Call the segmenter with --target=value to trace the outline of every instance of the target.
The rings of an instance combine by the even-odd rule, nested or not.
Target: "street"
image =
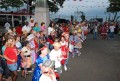
[[[60,81],[120,81],[120,37],[118,36],[116,36],[116,38],[112,40],[106,39],[107,40],[103,40],[100,38],[97,40],[92,39],[92,35],[89,35],[87,39],[84,43],[83,45],[83,49],[81,51],[82,53],[80,57],[76,56],[75,57],[75,58],[70,57],[68,65],[68,71],[64,71],[64,68],[63,70],[63,74],[62,72]],[[32,81],[31,80],[32,75],[29,75],[26,80],[25,79],[20,77],[21,73],[19,73],[17,81]]]

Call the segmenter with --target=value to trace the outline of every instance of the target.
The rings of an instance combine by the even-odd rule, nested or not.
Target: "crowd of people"
[[[100,35],[102,39],[108,39],[106,38],[110,39],[114,39],[116,37],[113,35],[118,34],[120,34],[120,23],[118,22],[105,22],[101,23],[96,22],[92,23],[92,27],[91,27],[93,35],[94,40],[95,39],[98,39],[99,38],[99,34]]]
[[[3,79],[5,79],[9,81],[16,81],[18,73],[18,71],[21,71],[21,77],[26,78],[27,75],[32,72],[32,81],[56,81],[60,79],[60,76],[62,72],[62,66],[66,72],[68,69],[68,61],[70,58],[70,57],[74,58],[76,56],[74,55],[80,56],[81,54],[82,43],[86,41],[87,36],[90,31],[89,25],[91,25],[87,22],[82,22],[78,23],[78,22],[71,23],[67,23],[57,24],[53,22],[50,23],[49,27],[46,27],[44,22],[41,23],[41,26],[39,26],[37,22],[36,23],[32,17],[30,21],[31,22],[26,22],[24,26],[21,25],[21,23],[18,27],[14,28],[6,27],[6,33],[1,35],[1,46],[0,65],[0,81]],[[97,35],[99,30],[104,40],[106,38],[106,34],[108,31],[109,28],[110,30],[109,38],[110,37],[111,38],[115,37],[113,33],[115,28],[114,24],[112,24],[104,23],[100,28],[98,23],[94,23],[93,26],[94,39],[97,39]],[[9,77],[13,76],[12,77],[12,78]]]

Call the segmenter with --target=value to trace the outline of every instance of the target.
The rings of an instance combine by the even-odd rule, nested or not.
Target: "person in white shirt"
[[[30,21],[30,28],[33,28],[35,23],[33,18],[31,18]]]
[[[11,26],[7,21],[4,26],[7,31],[10,29]]]
[[[54,72],[54,68],[55,62],[50,60],[48,60],[44,62],[42,66],[42,74],[39,80],[40,81],[57,81],[56,78],[56,76]]]
[[[97,39],[97,35],[98,29],[97,23],[94,27],[94,33],[93,31],[94,35],[93,38],[96,39]]]
[[[48,28],[48,34],[49,36],[51,32],[55,31],[53,27],[54,26],[54,22],[53,24],[52,22]]]
[[[59,74],[63,73],[62,72],[61,63],[62,57],[62,53],[61,48],[60,50],[61,44],[58,42],[54,42],[53,47],[54,45],[54,49],[50,52],[49,57],[50,55],[50,59],[55,61],[55,71],[56,69]]]
[[[84,22],[83,22],[81,27],[82,33],[82,37],[85,41],[86,37],[88,31],[88,27],[86,23]]]
[[[115,26],[113,24],[109,27],[110,31],[110,36],[108,37],[113,38],[114,38],[114,32]]]
[[[26,23],[23,27],[22,30],[23,34],[26,34],[30,32],[31,30],[30,26],[29,28],[29,23],[27,21]]]

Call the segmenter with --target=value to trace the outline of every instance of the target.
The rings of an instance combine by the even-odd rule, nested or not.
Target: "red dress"
[[[68,54],[68,49],[66,43],[66,41],[64,45],[62,44],[61,48],[62,54],[62,58],[64,59],[61,60],[61,64],[64,65],[66,60],[68,57],[67,52]],[[61,41],[61,43],[62,43],[62,42]]]

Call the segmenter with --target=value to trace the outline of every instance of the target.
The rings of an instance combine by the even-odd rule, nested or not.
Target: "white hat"
[[[31,35],[27,36],[27,41],[29,41],[34,38],[34,35],[33,34],[29,34]]]

